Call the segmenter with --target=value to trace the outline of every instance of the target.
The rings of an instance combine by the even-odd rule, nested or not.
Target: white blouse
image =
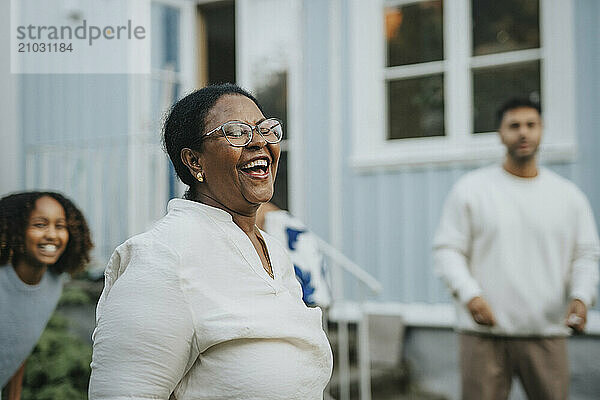
[[[282,246],[263,232],[276,279],[270,278],[250,240],[225,211],[187,200],[175,199],[169,202],[168,213],[148,231],[130,239],[116,249],[105,271],[105,287],[97,307],[89,396],[90,400],[109,399],[175,399],[179,400],[228,399],[321,399],[332,372],[332,352],[322,327],[322,316],[320,308],[307,308],[302,301],[301,288],[294,275],[293,267]]]

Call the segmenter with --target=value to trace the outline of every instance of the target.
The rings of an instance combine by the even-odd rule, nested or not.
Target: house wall
[[[303,187],[307,190],[304,194],[306,199],[304,207],[305,219],[312,228],[324,238],[329,237],[328,215],[329,193],[329,170],[328,166],[329,152],[329,116],[327,111],[329,106],[329,95],[328,68],[329,58],[327,45],[328,31],[328,2],[316,1],[303,2],[302,18],[303,48],[304,53],[302,73],[304,82],[303,95],[303,121],[304,131],[298,133],[303,135],[304,152],[300,152],[304,158],[301,164],[303,168]]]
[[[302,174],[306,223],[323,238],[330,240],[335,231],[341,234],[343,252],[376,277],[384,286],[383,294],[377,298],[384,301],[405,301],[444,302],[450,300],[446,290],[431,270],[431,238],[437,224],[444,198],[454,182],[476,165],[433,166],[416,169],[379,169],[361,173],[350,166],[352,100],[350,50],[349,10],[348,1],[341,1],[341,46],[333,52],[329,45],[329,2],[305,1],[302,7],[303,76],[302,115],[304,126]],[[18,89],[20,110],[16,125],[20,135],[8,143],[18,153],[25,154],[23,161],[12,164],[25,166],[22,180],[27,188],[49,188],[63,191],[76,200],[87,214],[100,246],[96,251],[104,257],[128,235],[127,219],[122,216],[128,205],[127,179],[133,171],[129,171],[127,144],[131,104],[127,95],[130,80],[121,75],[22,75]],[[595,171],[600,170],[600,116],[596,110],[600,101],[600,32],[596,23],[600,18],[600,4],[594,0],[575,1],[576,103],[578,154],[574,162],[550,165],[552,169],[576,182],[588,196],[598,221],[600,221],[600,186]],[[340,81],[339,111],[341,116],[341,144],[339,150],[330,147],[333,122],[330,114],[331,76],[337,76]],[[332,204],[330,188],[333,179],[343,189],[340,204]],[[329,163],[333,151],[340,151],[341,168],[331,171]],[[354,279],[347,279],[346,290],[356,297],[362,295]],[[342,216],[340,224],[332,227],[330,212],[341,209]],[[334,74],[329,70],[333,56],[341,58],[341,68]]]
[[[17,131],[18,110],[16,105],[18,76],[10,73],[10,41],[4,39],[10,37],[10,2],[4,1],[0,3],[0,37],[4,38],[0,42],[0,93],[0,139],[2,144],[0,147],[0,194],[16,191],[22,189],[22,179],[23,173],[20,163],[21,145]]]
[[[342,44],[338,51],[344,62],[338,78],[342,80],[341,111],[343,144],[341,149],[343,166],[340,173],[331,170],[329,176],[338,175],[343,189],[341,206],[343,216],[341,226],[334,227],[327,224],[327,212],[332,212],[334,205],[328,205],[328,198],[323,186],[329,183],[322,178],[327,175],[328,143],[325,139],[333,134],[327,130],[332,123],[326,112],[323,98],[329,85],[323,70],[327,65],[324,59],[328,44],[327,24],[321,25],[328,12],[325,2],[308,1],[304,3],[305,86],[306,96],[304,117],[315,128],[305,131],[306,181],[307,224],[321,236],[328,239],[335,228],[343,234],[343,252],[383,283],[384,291],[376,300],[411,302],[448,302],[450,298],[442,283],[432,274],[431,243],[445,197],[454,182],[466,172],[485,163],[475,165],[429,166],[416,168],[376,169],[365,172],[351,168],[349,160],[352,144],[350,139],[353,93],[349,85],[352,67],[349,55],[348,2],[342,2]],[[600,170],[599,156],[600,148],[600,120],[596,109],[600,99],[600,81],[596,72],[600,70],[598,21],[600,4],[592,0],[575,2],[576,83],[578,155],[573,162],[549,164],[549,168],[576,182],[588,196],[595,212],[597,222],[600,222],[600,183],[596,177],[596,171]],[[356,299],[368,296],[353,279],[346,279],[346,292]],[[317,59],[321,63],[318,69],[313,66]],[[329,56],[334,57],[337,53],[329,51]]]
[[[598,25],[600,18],[600,2],[593,0],[584,0],[575,2],[575,17],[577,21],[575,25],[576,75],[576,109],[577,131],[579,143],[579,156],[575,163],[573,179],[587,195],[594,210],[597,222],[600,221],[600,180],[597,175],[600,170],[600,113],[598,112],[600,104],[600,29]]]
[[[25,189],[50,189],[62,192],[74,200],[84,213],[91,229],[95,246],[91,268],[94,274],[101,274],[112,251],[129,237],[144,230],[164,213],[170,192],[168,167],[169,162],[160,145],[161,119],[165,110],[190,85],[182,83],[180,48],[172,45],[172,39],[180,36],[182,11],[158,1],[146,3],[152,15],[152,75],[98,74],[21,74],[18,88],[20,109],[17,140],[22,146],[21,164],[23,172],[20,180]],[[48,11],[40,8],[24,9],[20,10],[24,16]],[[50,16],[59,23],[65,18],[65,9]],[[167,75],[162,69],[171,61],[176,69]],[[189,10],[195,10],[192,4],[181,2]]]
[[[91,229],[96,247],[93,252],[95,261],[103,266],[111,252],[127,235],[127,218],[122,217],[127,212],[128,183],[128,100],[127,96],[128,78],[123,75],[22,75],[20,85],[20,98],[21,117],[19,123],[25,158],[25,188],[30,189],[48,189],[62,192],[74,200],[84,213]]]

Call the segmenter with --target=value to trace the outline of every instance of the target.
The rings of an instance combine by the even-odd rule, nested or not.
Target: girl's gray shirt
[[[4,386],[30,354],[40,337],[58,302],[62,291],[63,283],[61,276],[49,271],[44,274],[39,284],[31,285],[24,283],[17,275],[12,265],[0,266],[0,388]]]

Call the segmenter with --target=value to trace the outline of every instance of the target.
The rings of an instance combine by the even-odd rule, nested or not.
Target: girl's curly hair
[[[84,269],[90,259],[89,253],[93,245],[87,223],[81,211],[67,198],[57,192],[46,192],[31,191],[11,194],[0,199],[0,266],[6,265],[10,262],[14,263],[25,254],[25,232],[28,225],[30,216],[35,207],[36,202],[39,198],[47,196],[53,198],[61,204],[65,212],[69,239],[65,250],[56,263],[49,266],[50,270],[58,274],[66,272],[72,275]]]

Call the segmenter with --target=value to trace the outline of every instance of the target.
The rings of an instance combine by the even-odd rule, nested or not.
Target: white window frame
[[[388,167],[406,167],[436,164],[461,164],[500,159],[505,151],[496,134],[473,134],[472,85],[471,68],[536,60],[541,60],[540,80],[542,92],[544,135],[541,151],[542,158],[547,161],[569,161],[574,159],[576,152],[574,76],[574,13],[573,0],[540,0],[540,48],[474,57],[471,56],[471,31],[470,0],[444,0],[444,60],[399,68],[386,68],[384,29],[384,7],[392,2],[381,0],[366,1],[350,0],[350,36],[349,41],[352,72],[352,100],[353,143],[350,164],[357,169]],[[414,76],[444,71],[444,102],[445,136],[421,138],[387,140],[387,120],[386,79]],[[407,4],[421,2],[418,0],[399,0],[391,4]]]

